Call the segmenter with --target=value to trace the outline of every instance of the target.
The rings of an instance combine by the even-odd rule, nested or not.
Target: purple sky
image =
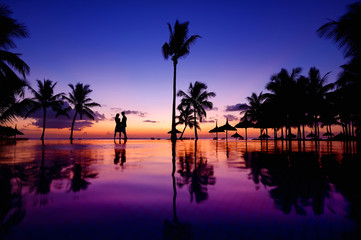
[[[80,82],[91,85],[93,100],[101,104],[102,108],[94,109],[110,120],[118,109],[129,111],[133,125],[145,128],[170,126],[171,118],[172,80],[173,70],[171,60],[165,61],[161,54],[161,46],[169,39],[168,22],[173,26],[176,19],[182,22],[189,21],[190,34],[198,34],[202,36],[191,48],[191,54],[178,63],[177,89],[187,90],[190,82],[199,81],[207,83],[209,91],[214,91],[218,95],[212,100],[217,110],[209,111],[207,120],[217,119],[225,123],[224,116],[230,114],[239,119],[239,112],[226,112],[226,107],[245,102],[245,98],[255,92],[263,91],[272,74],[279,72],[282,68],[291,69],[300,66],[306,76],[310,67],[315,66],[320,69],[322,74],[331,71],[329,80],[334,81],[339,71],[339,66],[345,63],[342,53],[331,40],[319,38],[315,31],[330,19],[336,19],[347,11],[345,6],[355,1],[343,0],[315,0],[291,1],[287,0],[265,1],[110,1],[75,1],[15,0],[17,1],[1,1],[8,5],[15,14],[11,15],[27,26],[30,31],[30,38],[16,41],[18,48],[11,51],[22,53],[22,57],[32,69],[28,79],[35,88],[35,80],[47,78],[58,82],[57,91],[69,92],[68,84]],[[215,123],[206,123],[201,127],[207,132]]]

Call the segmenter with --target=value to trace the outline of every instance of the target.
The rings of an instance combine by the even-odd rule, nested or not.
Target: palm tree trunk
[[[172,113],[172,124],[171,139],[172,141],[176,141],[177,139],[176,130],[175,132],[176,127],[175,122],[175,117],[176,99],[176,71],[177,59],[173,60],[174,69],[173,84],[173,96]]]
[[[245,135],[247,141],[247,128],[245,128]]]
[[[182,138],[187,126],[187,124],[185,124],[185,126],[180,136],[181,141],[182,139]]]
[[[70,140],[73,140],[73,131],[76,118],[78,112],[76,110],[74,117],[72,121],[71,131]]]
[[[45,129],[46,125],[45,126],[46,114],[46,109],[44,106],[43,111],[43,131],[41,136],[41,140],[44,140]]]
[[[197,126],[196,128],[197,125],[196,122],[197,124],[196,120],[197,122],[196,115],[196,111],[194,111],[194,122],[195,136],[195,140],[198,140],[197,130]]]
[[[305,126],[306,125],[302,124],[302,136],[303,134],[302,138],[304,142],[305,139]]]

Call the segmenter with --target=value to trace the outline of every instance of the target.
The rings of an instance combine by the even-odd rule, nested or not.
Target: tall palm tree
[[[342,16],[336,21],[332,20],[320,27],[317,31],[321,37],[331,38],[338,44],[340,48],[344,48],[344,53],[346,57],[352,56],[356,56],[361,57],[361,37],[360,32],[361,12],[361,2],[358,2],[348,5],[348,12]]]
[[[170,56],[173,63],[174,70],[173,81],[173,93],[172,116],[171,140],[175,142],[177,138],[176,133],[175,123],[176,95],[176,68],[178,63],[178,59],[185,57],[190,53],[189,48],[194,43],[196,39],[201,37],[198,35],[193,35],[188,38],[188,28],[189,22],[179,23],[178,19],[174,25],[174,29],[172,29],[171,25],[168,23],[170,33],[169,42],[164,43],[162,49],[163,57],[167,60]]]
[[[189,106],[185,106],[181,104],[179,104],[178,109],[180,113],[179,116],[175,117],[178,119],[178,122],[176,122],[176,125],[180,124],[184,124],[185,125],[183,130],[179,138],[180,139],[182,140],[183,139],[183,135],[188,125],[191,130],[194,126],[195,127],[199,130],[200,130],[200,127],[197,121],[194,121],[194,116],[192,111]],[[196,123],[198,125],[193,125]]]
[[[206,84],[196,81],[193,86],[191,82],[190,85],[188,89],[188,94],[181,90],[177,93],[177,97],[182,97],[181,103],[182,105],[191,107],[192,110],[194,115],[194,126],[197,126],[197,117],[201,123],[203,117],[206,117],[206,109],[212,109],[213,107],[213,103],[209,101],[208,102],[208,98],[217,96],[214,92],[207,92],[206,89],[208,88]],[[195,127],[195,139],[198,140],[197,129],[197,127]]]
[[[44,141],[44,137],[46,125],[46,118],[47,108],[51,108],[53,111],[57,112],[56,116],[58,116],[63,113],[62,112],[62,106],[63,102],[61,99],[64,93],[54,94],[54,89],[57,83],[57,82],[53,83],[52,81],[48,79],[44,79],[43,82],[39,80],[37,80],[38,87],[38,91],[34,90],[33,88],[29,86],[29,87],[31,91],[34,96],[31,100],[32,107],[30,109],[27,113],[25,117],[27,117],[36,111],[40,109],[42,109],[43,113],[43,131],[40,139]]]
[[[24,38],[29,36],[28,31],[25,26],[9,16],[13,14],[6,5],[0,4],[0,23],[1,21],[0,30],[0,124],[12,122],[17,116],[21,116],[24,112],[29,103],[28,99],[23,99],[24,95],[24,88],[27,84],[24,78],[29,74],[30,68],[25,62],[20,59],[20,54],[13,53],[8,51],[11,48],[17,48],[13,40],[15,38]],[[17,75],[21,75],[21,78]]]
[[[79,114],[81,120],[84,114],[85,115],[89,118],[93,120],[94,120],[94,113],[91,109],[92,107],[96,107],[101,105],[95,102],[92,102],[92,99],[87,96],[92,92],[89,85],[84,85],[81,83],[77,83],[75,86],[71,84],[67,85],[71,88],[72,92],[69,92],[69,97],[65,96],[62,98],[67,100],[67,101],[72,107],[75,111],[74,117],[73,117],[71,129],[70,140],[73,140],[73,133],[74,125],[77,115]],[[70,107],[67,109],[66,110],[70,110]]]

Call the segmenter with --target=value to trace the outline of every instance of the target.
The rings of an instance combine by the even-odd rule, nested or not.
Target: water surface
[[[71,144],[66,140],[47,140],[43,146],[40,141],[30,140],[0,145],[0,238],[9,239],[357,239],[360,235],[360,189],[359,156],[354,153],[355,145],[346,145],[342,142],[321,142],[317,146],[311,140],[304,145],[293,142],[291,148],[285,143],[250,141],[215,141],[211,140],[187,141],[178,141],[174,148],[168,140],[130,140],[125,144],[115,144],[110,140],[78,140]]]

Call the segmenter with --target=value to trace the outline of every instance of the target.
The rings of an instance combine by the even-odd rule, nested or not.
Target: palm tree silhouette
[[[197,119],[198,117],[201,123],[203,117],[206,117],[206,109],[212,109],[213,107],[213,103],[209,101],[208,102],[208,98],[217,96],[214,92],[207,92],[206,89],[208,88],[206,84],[196,81],[193,86],[191,82],[190,85],[188,89],[188,94],[184,92],[181,89],[177,94],[177,96],[182,97],[181,104],[182,105],[189,107],[191,107],[194,115],[194,126],[197,126]],[[195,127],[195,139],[198,140],[197,129],[197,127]]]
[[[309,81],[307,89],[307,98],[309,102],[309,110],[308,108],[309,115],[313,117],[313,121],[315,129],[315,133],[318,139],[320,137],[319,130],[319,118],[323,109],[325,108],[326,104],[326,95],[334,86],[334,84],[327,84],[327,77],[329,73],[327,73],[323,76],[321,76],[320,72],[317,68],[313,67],[309,69],[308,77]]]
[[[29,36],[27,28],[16,20],[10,17],[12,13],[7,6],[0,4],[0,20],[1,24],[0,31],[0,123],[8,123],[13,121],[17,116],[22,116],[29,104],[29,99],[22,99],[24,96],[24,87],[28,85],[25,80],[26,75],[28,75],[30,70],[29,66],[20,58],[20,54],[13,53],[8,51],[11,48],[16,48],[16,44],[14,43],[13,38],[25,38]],[[22,78],[16,74],[21,74]]]
[[[360,97],[361,86],[359,81],[361,74],[361,39],[359,31],[361,19],[361,2],[358,2],[348,5],[348,11],[336,21],[332,20],[320,27],[317,31],[321,37],[332,39],[336,44],[337,42],[339,48],[343,48],[345,57],[351,58],[349,62],[342,66],[343,70],[340,75],[336,83],[338,87],[333,96],[337,99],[336,104],[343,127],[345,135],[349,137],[353,135],[353,128],[355,124],[358,130],[361,124],[360,114],[360,107],[355,107],[355,104],[360,102]]]
[[[69,97],[63,95],[63,99],[66,99],[68,103],[72,106],[75,111],[74,117],[73,117],[71,129],[70,140],[73,140],[73,134],[74,124],[77,116],[79,113],[80,119],[82,119],[83,115],[83,114],[90,118],[90,119],[94,120],[94,113],[91,109],[91,107],[101,106],[97,103],[96,102],[92,102],[92,99],[87,96],[93,91],[89,88],[91,86],[87,85],[83,85],[82,83],[77,83],[75,86],[71,84],[67,85],[72,89],[72,92],[69,92]],[[70,106],[69,108],[65,109],[65,111],[70,110]]]
[[[181,103],[178,107],[178,109],[180,113],[180,115],[176,117],[178,120],[179,121],[175,124],[177,125],[179,124],[183,124],[185,125],[183,130],[179,138],[180,139],[182,140],[183,139],[183,135],[188,125],[191,130],[194,126],[200,130],[200,127],[197,121],[195,121],[193,113],[190,108],[189,106],[183,106]],[[195,123],[196,125],[194,125]]]
[[[261,92],[260,93],[259,95],[253,92],[251,96],[246,98],[248,102],[248,109],[247,107],[245,111],[244,109],[241,113],[244,113],[249,118],[251,122],[257,124],[257,123],[262,117],[262,105],[266,99],[267,98],[266,95]],[[262,135],[262,127],[258,125],[259,126],[261,130],[261,134],[259,135]]]
[[[186,56],[190,53],[189,51],[190,45],[194,43],[196,39],[201,37],[198,35],[193,35],[188,38],[188,28],[189,22],[179,23],[178,19],[174,25],[174,29],[172,29],[171,25],[168,23],[170,33],[169,42],[164,43],[162,49],[163,57],[167,60],[170,56],[173,63],[174,70],[173,83],[173,93],[172,116],[171,140],[175,142],[177,138],[175,125],[176,93],[176,67],[178,63],[178,59]]]
[[[56,81],[53,85],[52,81],[48,79],[46,80],[44,79],[42,83],[40,80],[37,80],[38,87],[39,91],[35,91],[35,90],[29,86],[29,87],[34,96],[31,100],[32,107],[31,108],[27,113],[25,117],[27,117],[36,111],[40,109],[44,110],[43,111],[43,131],[40,139],[44,141],[44,136],[46,124],[45,125],[46,120],[46,116],[47,108],[51,107],[53,111],[57,112],[56,116],[63,114],[67,115],[67,114],[63,112],[62,107],[63,102],[61,99],[64,93],[54,94],[54,89],[57,83]]]
[[[317,31],[321,37],[331,38],[337,43],[340,48],[344,48],[344,53],[346,57],[355,56],[361,56],[361,43],[360,32],[361,12],[361,2],[358,2],[348,5],[348,12],[344,15],[340,17],[337,21],[332,20],[320,27]]]
[[[275,104],[277,113],[276,115],[283,119],[283,124],[288,132],[285,136],[291,136],[291,126],[294,125],[294,120],[296,119],[295,114],[296,109],[294,109],[296,103],[300,101],[300,99],[297,99],[295,95],[297,78],[298,78],[302,68],[294,68],[290,74],[286,69],[282,69],[279,73],[272,75],[270,81],[265,88],[271,92],[266,94],[268,100]]]

